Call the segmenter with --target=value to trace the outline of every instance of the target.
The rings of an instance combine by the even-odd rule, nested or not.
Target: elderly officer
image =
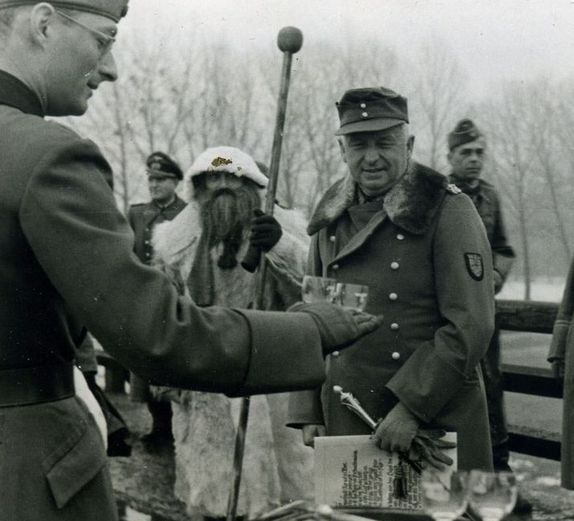
[[[500,199],[493,185],[481,178],[487,148],[485,137],[470,119],[462,119],[448,136],[449,152],[447,156],[451,169],[449,180],[471,198],[483,222],[492,251],[494,288],[496,294],[502,289],[515,257],[514,252],[507,239],[503,219]],[[508,462],[509,458],[508,435],[504,409],[502,379],[500,368],[500,346],[498,330],[492,338],[487,354],[481,361],[487,399],[494,468],[501,471],[511,471]]]
[[[156,225],[173,219],[186,207],[186,203],[177,195],[176,190],[179,183],[183,178],[183,172],[177,163],[166,154],[162,152],[154,152],[146,159],[146,171],[151,201],[147,203],[132,205],[128,213],[128,221],[134,233],[135,238],[134,251],[140,260],[146,264],[150,264],[153,254],[151,243],[152,231]],[[133,400],[146,403],[152,419],[151,431],[141,438],[146,450],[154,451],[170,445],[173,438],[171,431],[171,407],[169,401],[161,401],[156,399],[151,395],[148,383],[143,379],[132,373],[130,377],[130,393]]]
[[[199,308],[190,298],[180,296],[166,275],[141,263],[133,253],[133,232],[117,208],[110,188],[111,168],[96,145],[44,116],[83,115],[94,90],[103,82],[116,80],[117,70],[110,48],[117,31],[117,24],[126,11],[126,0],[60,0],[50,3],[31,0],[0,0],[0,148],[2,189],[0,193],[0,371],[0,519],[24,521],[53,520],[111,521],[117,517],[103,441],[92,416],[74,393],[72,362],[83,324],[120,363],[146,377],[168,385],[238,395],[300,389],[318,385],[324,378],[323,355],[380,326],[381,320],[366,314],[353,314],[329,305],[304,305],[297,314],[215,308]]]
[[[322,389],[292,394],[290,425],[302,428],[305,442],[310,445],[317,434],[338,435],[366,434],[370,429],[341,405],[332,388],[335,384],[354,394],[372,417],[381,419],[374,437],[383,449],[415,452],[428,463],[439,467],[451,461],[439,450],[439,442],[423,438],[422,428],[436,428],[458,432],[458,464],[461,469],[492,468],[485,397],[477,365],[485,352],[493,330],[494,306],[490,248],[479,217],[470,199],[448,183],[443,175],[411,161],[414,138],[408,134],[407,100],[392,91],[382,87],[348,90],[337,105],[341,124],[338,133],[343,160],[348,166],[348,175],[330,188],[319,202],[308,228],[312,238],[309,267],[311,274],[369,286],[367,310],[385,314],[385,324],[344,352],[331,354],[327,379]]]

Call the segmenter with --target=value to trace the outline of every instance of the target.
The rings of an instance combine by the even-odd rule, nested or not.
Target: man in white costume
[[[241,150],[231,147],[209,148],[199,155],[185,176],[187,206],[173,221],[158,225],[154,233],[155,264],[172,276],[173,280],[201,306],[218,305],[242,308],[252,307],[255,297],[255,274],[246,271],[240,263],[250,246],[263,251],[268,265],[265,304],[266,309],[283,309],[300,299],[300,285],[305,266],[309,241],[305,231],[306,223],[298,212],[275,206],[275,218],[261,213],[267,179],[253,159]],[[186,503],[190,514],[213,518],[224,517],[232,479],[233,451],[240,401],[218,394],[178,390],[168,392],[173,401],[173,427],[176,455],[176,496]],[[304,446],[296,432],[285,427],[288,399],[286,393],[252,397],[238,514],[253,518],[280,504],[296,499],[312,499],[312,450]]]

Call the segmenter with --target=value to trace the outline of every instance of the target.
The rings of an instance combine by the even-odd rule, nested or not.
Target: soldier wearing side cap
[[[172,220],[186,207],[186,203],[177,195],[176,190],[179,183],[183,178],[183,172],[177,163],[166,154],[162,152],[154,152],[146,159],[146,172],[151,201],[147,203],[131,205],[128,214],[128,221],[135,235],[134,251],[142,262],[149,265],[153,256],[153,251],[151,243],[153,230],[156,225]],[[173,439],[171,428],[171,407],[169,401],[161,401],[154,398],[150,392],[149,383],[132,372],[130,379],[130,393],[132,400],[146,403],[152,419],[151,431],[142,437],[143,447],[152,452],[169,446]]]
[[[490,247],[481,220],[471,200],[448,182],[445,176],[411,160],[414,138],[409,134],[407,100],[391,90],[381,87],[348,90],[337,105],[341,124],[337,136],[349,174],[330,188],[319,203],[307,228],[312,238],[308,269],[311,274],[369,286],[366,310],[385,315],[383,326],[360,340],[350,349],[330,356],[326,383],[319,389],[291,394],[290,426],[302,428],[304,441],[311,445],[316,435],[348,435],[369,433],[369,427],[343,406],[332,388],[337,385],[354,395],[373,418],[382,418],[373,437],[381,448],[405,452],[427,464],[439,467],[452,463],[440,449],[447,447],[440,437],[426,435],[433,428],[458,433],[458,466],[462,469],[493,469],[485,397],[478,365],[487,349],[494,326],[494,301]]]
[[[502,214],[501,201],[494,186],[481,178],[487,150],[485,137],[474,123],[468,119],[462,119],[448,136],[449,151],[447,157],[451,167],[449,180],[471,198],[483,222],[492,251],[493,263],[493,278],[495,294],[501,290],[515,259],[515,254],[507,238]],[[508,436],[503,400],[502,376],[500,369],[500,349],[499,334],[497,330],[492,338],[487,354],[481,362],[488,404],[490,428],[493,451],[494,470],[505,471],[511,470],[508,464],[509,457]]]
[[[180,295],[167,275],[140,262],[133,253],[134,237],[127,221],[117,209],[111,187],[112,171],[97,145],[45,116],[84,115],[92,92],[103,82],[117,80],[116,64],[111,50],[120,20],[127,12],[127,0],[0,0],[0,147],[2,188],[0,199],[0,319],[0,519],[24,521],[115,521],[117,513],[102,437],[93,416],[76,393],[73,376],[74,354],[86,328],[119,363],[157,384],[224,393],[235,396],[305,389],[319,384],[325,378],[324,354],[345,346],[379,326],[382,320],[365,313],[351,313],[328,304],[298,305],[298,312],[273,312],[197,306],[190,297]]]

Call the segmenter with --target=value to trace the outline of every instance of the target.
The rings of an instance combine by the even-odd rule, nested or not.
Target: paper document
[[[407,463],[401,463],[397,453],[391,453],[379,449],[369,435],[359,436],[315,437],[315,488],[317,504],[325,504],[342,507],[381,507],[399,509],[421,509],[421,499],[420,475]],[[444,452],[455,461],[445,475],[457,469],[456,448]],[[447,433],[445,440],[456,442],[456,433]],[[397,482],[402,478],[402,493],[397,493]]]

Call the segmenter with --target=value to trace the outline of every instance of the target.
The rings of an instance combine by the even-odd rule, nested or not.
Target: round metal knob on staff
[[[277,45],[283,53],[283,62],[275,127],[268,184],[265,202],[265,214],[273,215],[280,162],[284,127],[286,118],[287,104],[291,73],[292,56],[301,49],[303,42],[303,33],[295,27],[285,27],[278,32]],[[234,454],[233,481],[228,504],[227,521],[235,521],[241,483],[243,457],[245,448],[245,438],[249,415],[249,397],[242,399],[238,428],[236,436]],[[258,269],[256,280],[256,296],[255,309],[262,309],[266,274],[266,266],[265,257],[258,249],[249,249],[241,264],[248,271],[253,272]]]

